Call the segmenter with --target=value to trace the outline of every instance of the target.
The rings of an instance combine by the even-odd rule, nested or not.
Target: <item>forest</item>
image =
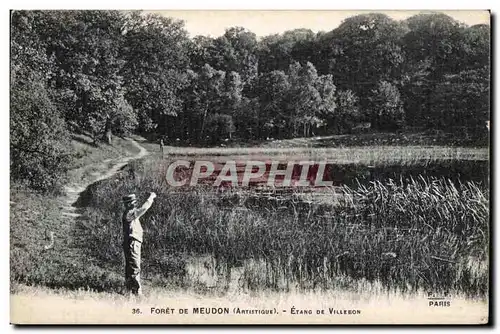
[[[314,32],[304,28],[261,37],[242,27],[230,27],[219,37],[190,36],[181,21],[159,15],[124,11],[12,11],[11,16],[10,147],[11,182],[25,183],[33,191],[50,192],[58,187],[74,156],[68,144],[74,134],[84,133],[90,136],[96,145],[106,145],[110,135],[123,136],[133,133],[155,140],[161,137],[168,143],[179,142],[186,146],[212,146],[227,142],[305,137],[366,132],[410,133],[418,129],[429,129],[475,137],[487,136],[485,122],[489,120],[490,90],[490,25],[468,26],[442,13],[417,14],[403,21],[394,20],[385,14],[373,13],[349,17],[331,31]]]

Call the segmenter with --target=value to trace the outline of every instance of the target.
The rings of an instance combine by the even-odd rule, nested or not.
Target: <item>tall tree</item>
[[[370,117],[373,128],[383,130],[396,130],[400,128],[404,125],[405,118],[405,114],[403,109],[403,105],[400,94],[396,86],[386,81],[381,81],[377,86],[377,88],[373,90],[369,98],[372,110]]]
[[[184,91],[184,105],[185,120],[189,123],[187,131],[190,137],[198,141],[206,139],[206,128],[208,116],[212,114],[221,113],[224,109],[224,99],[226,75],[225,71],[216,70],[206,63],[198,74],[193,71],[189,71],[189,84]]]
[[[217,70],[221,70],[227,72],[238,72],[244,85],[248,85],[257,78],[258,60],[256,53],[257,45],[257,40],[256,35],[248,30],[241,27],[233,27],[226,30],[223,35],[213,40],[213,44],[211,47],[211,58],[208,63]]]
[[[442,84],[449,82],[448,76],[457,74],[468,69],[477,69],[489,65],[489,29],[480,26],[473,28],[469,28],[449,16],[440,13],[417,14],[404,21],[409,30],[403,39],[403,48],[406,54],[405,75],[401,88],[402,96],[405,102],[408,124],[414,126],[438,126],[442,122],[448,123],[443,119],[436,119],[434,103],[442,98],[435,96],[436,91],[444,93]],[[447,114],[453,114],[454,110],[450,110]],[[448,98],[452,95],[446,94]]]
[[[351,90],[341,91],[341,90],[336,92],[336,109],[332,116],[328,117],[327,119],[329,127],[333,130],[334,133],[343,133],[345,132],[350,133],[357,122],[361,121],[361,115],[358,104],[359,99]]]
[[[369,102],[367,98],[371,90],[376,89],[379,81],[384,80],[392,83],[401,79],[401,66],[404,60],[401,44],[401,39],[405,32],[405,28],[400,23],[381,13],[370,13],[347,18],[341,25],[330,33],[322,37],[322,41],[326,44],[327,50],[325,55],[328,59],[329,71],[335,79],[338,86],[343,90],[352,90],[360,99],[360,105],[367,110]]]
[[[119,73],[124,64],[120,54],[120,46],[122,42],[122,30],[124,23],[124,17],[119,11],[55,11],[51,12],[43,12],[44,19],[39,26],[38,36],[47,44],[47,53],[53,55],[58,71],[53,79],[53,86],[65,92],[57,102],[65,111],[66,120],[75,122],[76,128],[86,131],[97,141],[113,125],[116,117],[127,118],[128,127],[133,127],[135,120],[134,115],[122,108],[124,95],[123,80]]]
[[[281,70],[286,71],[291,64],[295,61],[305,63],[313,60],[315,36],[311,30],[307,29],[296,29],[294,30],[286,31],[282,34],[276,34],[264,37],[259,43],[258,47],[259,65],[259,72],[268,72],[274,70]]]
[[[291,85],[291,89],[289,93],[288,104],[288,110],[290,118],[290,124],[292,132],[292,136],[309,136],[312,127],[317,127],[322,124],[318,116],[322,103],[322,98],[317,88],[318,76],[315,66],[308,62],[303,66],[296,62],[290,66],[289,78]]]
[[[457,21],[449,16],[439,13],[431,13],[427,14],[418,14],[407,19],[404,23],[409,30],[405,35],[403,39],[403,46],[407,59],[410,64],[417,63],[423,61],[429,61],[432,76],[432,80],[437,80],[444,75],[450,73],[457,73],[461,71],[463,66],[462,61],[464,54],[463,31],[465,27]]]
[[[485,122],[489,120],[490,116],[490,88],[489,69],[485,67],[479,69],[462,71],[459,74],[447,75],[442,82],[437,85],[435,90],[429,97],[431,101],[431,108],[426,115],[427,126],[434,128],[461,131],[468,131],[474,134],[481,134],[486,135]]]
[[[464,66],[461,70],[472,69],[477,69],[485,67],[489,67],[490,63],[491,43],[491,37],[490,26],[483,24],[466,28],[463,32],[463,43],[465,58],[463,62]]]
[[[258,114],[258,120],[260,137],[278,136],[280,137],[284,135],[286,130],[286,126],[289,121],[288,115],[286,113],[287,104],[289,94],[290,84],[288,76],[284,71],[275,70],[267,73],[262,73],[259,77],[258,84],[256,87],[260,110]]]
[[[182,107],[182,102],[179,96],[180,92],[186,84],[186,69],[189,63],[188,53],[189,41],[182,22],[158,15],[135,13],[130,13],[123,31],[124,41],[122,52],[125,64],[121,72],[124,78],[124,85],[126,89],[125,98],[138,113],[139,129],[143,131],[151,131],[159,127],[158,131],[162,133],[168,125],[169,116],[176,116]]]

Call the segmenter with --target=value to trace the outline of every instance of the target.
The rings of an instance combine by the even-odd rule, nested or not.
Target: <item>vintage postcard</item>
[[[10,13],[10,317],[11,324],[465,324],[486,325],[490,320],[490,65],[491,34],[490,11],[279,11],[231,11],[15,10]]]

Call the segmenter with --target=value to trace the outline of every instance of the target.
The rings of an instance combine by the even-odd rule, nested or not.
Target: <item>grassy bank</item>
[[[118,158],[130,156],[137,154],[139,152],[138,148],[126,139],[118,137],[113,137],[112,145],[102,143],[98,146],[95,146],[92,139],[85,135],[73,134],[71,144],[75,159],[70,167],[70,170],[68,174],[68,183],[73,183],[77,182],[84,183],[89,179],[91,179],[93,173],[101,169],[103,164],[109,163]]]
[[[109,285],[115,275],[118,283],[118,276],[101,268],[82,255],[82,250],[75,247],[73,236],[75,222],[73,218],[61,215],[65,202],[61,197],[50,197],[37,195],[26,191],[17,191],[11,194],[10,246],[10,260],[11,282],[40,285],[55,288],[63,287],[72,288],[95,288]],[[54,247],[46,249],[50,244],[50,233],[54,233]]]

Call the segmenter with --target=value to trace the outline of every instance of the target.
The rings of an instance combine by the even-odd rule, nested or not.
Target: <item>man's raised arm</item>
[[[137,209],[135,215],[136,219],[140,218],[151,206],[153,203],[154,198],[156,198],[156,194],[153,192],[151,192],[149,197],[146,201],[141,207]]]

